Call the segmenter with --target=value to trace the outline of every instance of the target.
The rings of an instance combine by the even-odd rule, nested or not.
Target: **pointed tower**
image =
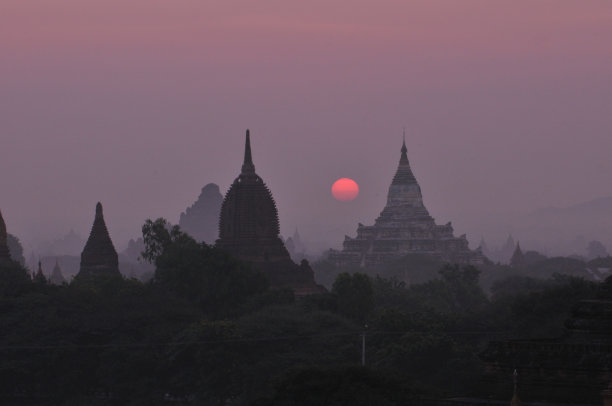
[[[299,266],[292,261],[288,252],[279,235],[279,224],[277,208],[271,193],[260,176],[256,174],[251,151],[250,133],[247,129],[246,136],[243,162],[240,173],[229,188],[222,203],[219,221],[219,238],[216,243],[216,247],[225,250],[237,258],[253,263],[258,268],[267,274],[271,287],[276,288],[291,288],[298,295],[319,292],[325,289],[315,284],[313,271],[309,267]]]
[[[478,249],[479,248],[481,252],[484,256],[489,258],[490,256],[490,252],[488,246],[485,241],[484,236],[481,236],[481,238]]]
[[[119,275],[118,262],[118,255],[114,247],[108,232],[103,215],[102,205],[98,202],[96,206],[96,210],[94,222],[91,230],[89,238],[82,252],[81,256],[80,269],[76,277],[87,277],[100,274]]]
[[[56,257],[56,262],[49,279],[50,283],[57,285],[61,285],[61,284],[65,283],[65,278],[64,278],[60,267],[58,261]]]
[[[520,247],[520,242],[517,241],[516,247],[512,256],[510,260],[510,264],[512,267],[516,267],[521,266],[524,264],[524,256],[522,251]]]
[[[509,234],[509,235],[505,243],[500,249],[499,254],[502,263],[507,264],[509,263],[516,248],[516,244],[514,239],[513,238],[512,234]]]
[[[404,140],[402,146],[400,160],[395,175],[389,188],[387,200],[387,207],[393,207],[402,206],[411,208],[417,213],[428,217],[428,213],[423,204],[421,189],[411,169],[407,154],[407,148]]]
[[[424,205],[421,189],[411,168],[406,149],[405,136],[400,150],[400,159],[394,176],[388,190],[387,203],[373,226],[358,225],[356,238],[345,237],[342,253],[336,254],[333,250],[329,258],[339,266],[377,266],[389,261],[396,260],[410,254],[426,254],[448,262],[478,264],[483,262],[482,254],[470,250],[465,236],[455,237],[451,222],[444,225],[437,225]]]
[[[47,283],[47,278],[45,277],[43,272],[42,269],[41,261],[39,259],[38,265],[38,269],[36,273],[33,277],[33,280],[34,282],[43,284]]]
[[[397,169],[388,190],[387,203],[380,215],[376,220],[376,224],[385,227],[397,227],[402,223],[406,224],[406,220],[419,221],[425,222],[435,226],[434,220],[429,214],[423,203],[421,189],[411,169],[407,154],[407,149],[404,139],[401,149],[401,154]]]
[[[305,248],[300,235],[298,231],[298,228],[296,226],[293,236],[291,237],[294,245],[294,251],[297,253],[303,253],[305,252]]]
[[[249,129],[247,129],[243,162],[241,172],[231,185],[222,204],[219,222],[219,238],[215,244],[240,258],[256,261],[269,261],[289,259],[289,254],[279,237],[279,224],[277,208],[271,193],[262,179],[256,173],[252,158]]]
[[[1,210],[0,212],[0,262],[11,262],[12,260],[9,249],[8,244],[8,235],[6,225],[2,216]]]

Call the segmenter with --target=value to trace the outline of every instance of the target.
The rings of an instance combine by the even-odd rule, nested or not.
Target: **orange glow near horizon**
[[[353,180],[349,178],[340,178],[333,183],[331,190],[332,194],[336,200],[341,201],[352,201],[358,196],[359,192],[359,187],[357,183]]]

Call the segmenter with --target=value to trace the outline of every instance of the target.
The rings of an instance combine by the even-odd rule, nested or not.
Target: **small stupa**
[[[56,257],[56,262],[51,274],[49,280],[52,284],[59,285],[65,283],[65,279],[63,275],[57,259]]]
[[[33,275],[33,281],[39,283],[43,283],[41,284],[47,283],[47,279],[43,273],[41,261],[38,261],[38,268],[37,272]]]
[[[104,274],[109,275],[120,275],[118,265],[118,255],[112,242],[107,229],[103,215],[102,205],[99,201],[96,206],[96,210],[94,222],[88,239],[81,255],[80,269],[77,278],[87,277]]]
[[[525,261],[524,259],[524,255],[520,247],[520,243],[517,241],[516,247],[512,256],[510,260],[510,265],[513,267],[519,267],[523,265],[524,265]]]

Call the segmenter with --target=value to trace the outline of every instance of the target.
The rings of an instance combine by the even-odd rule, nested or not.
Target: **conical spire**
[[[520,242],[517,241],[516,247],[510,261],[510,265],[513,266],[519,266],[524,264],[524,256],[522,251],[520,247]]]
[[[401,155],[397,171],[393,179],[392,184],[409,184],[416,183],[416,179],[413,174],[410,167],[409,162],[407,155],[407,150],[405,142],[405,130],[404,132],[403,141],[401,151]]]
[[[99,201],[96,206],[96,212],[94,221],[91,232],[83,251],[81,255],[81,261],[79,275],[90,275],[93,273],[107,273],[118,274],[118,256],[109,235],[103,215],[102,205]]]
[[[8,237],[6,225],[2,216],[1,210],[0,213],[0,261],[11,261],[10,251],[8,247]]]
[[[34,279],[34,282],[41,283],[46,283],[47,281],[46,277],[45,277],[43,272],[42,269],[41,261],[39,259],[38,264],[38,269],[33,279]]]
[[[50,277],[49,280],[52,284],[60,285],[65,282],[65,278],[64,278],[60,267],[58,261],[57,257],[56,259],[56,263],[53,269]]]
[[[255,174],[255,168],[252,159],[251,149],[250,142],[250,132],[247,128],[246,133],[245,150],[244,157],[244,161],[242,167],[242,174]]]

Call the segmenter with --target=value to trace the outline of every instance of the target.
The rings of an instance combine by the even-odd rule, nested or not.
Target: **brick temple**
[[[298,295],[302,295],[321,292],[325,289],[314,282],[314,273],[306,261],[297,266],[291,259],[289,253],[279,235],[279,223],[277,207],[271,193],[260,176],[256,174],[252,158],[249,129],[247,130],[243,165],[240,173],[228,190],[223,201],[219,221],[219,238],[216,243],[216,247],[226,250],[235,257],[251,263],[266,274],[272,288],[290,288]]]

